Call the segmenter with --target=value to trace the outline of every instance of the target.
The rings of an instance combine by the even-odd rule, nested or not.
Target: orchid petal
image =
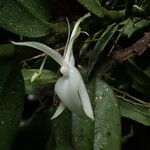
[[[78,29],[81,22],[84,22],[82,21],[88,17],[90,17],[90,15],[92,14],[88,13],[87,14],[80,18],[75,25],[71,35],[71,38],[75,35]]]
[[[78,20],[73,29],[72,33],[70,37],[69,44],[67,45],[67,49],[64,59],[67,63],[69,62],[70,58],[71,57],[73,52],[72,53],[73,47],[73,46],[75,39],[79,36],[81,32],[81,28],[79,26],[82,21],[86,18],[90,16],[90,13],[89,13],[85,15]]]
[[[79,88],[79,92],[81,100],[83,107],[83,109],[87,116],[91,118],[93,121],[94,119],[94,117],[92,108],[89,96],[86,89],[85,85],[82,79],[81,79]]]
[[[81,30],[79,26],[76,31],[75,35],[74,35],[71,37],[68,45],[66,54],[64,58],[65,61],[68,62],[70,61],[70,58],[73,54],[72,50],[73,52],[73,45],[76,38],[80,35],[80,32]]]
[[[81,31],[81,33],[86,34],[84,35],[90,36],[89,33],[85,31]]]
[[[12,40],[12,42],[14,45],[27,46],[37,49],[45,53],[51,57],[62,66],[65,62],[64,61],[61,55],[57,52],[51,48],[41,43],[37,42],[13,42]]]
[[[70,30],[70,24],[68,18],[66,18],[67,22],[68,30],[68,35],[66,45],[64,50],[63,59],[65,57],[68,47],[71,33]]]
[[[58,107],[56,111],[52,117],[51,119],[53,119],[59,116],[64,110],[66,108],[64,104],[61,102]]]
[[[75,64],[75,62],[74,57],[72,52],[72,55],[70,56],[69,65],[70,63],[73,67]]]
[[[67,76],[63,76],[58,79],[55,85],[55,91],[57,95],[61,100],[66,107],[71,111],[77,114],[82,117],[84,117],[86,116],[83,110],[82,105],[78,91],[81,77],[80,78],[80,74],[76,68],[72,66],[70,66],[69,73],[69,75]]]

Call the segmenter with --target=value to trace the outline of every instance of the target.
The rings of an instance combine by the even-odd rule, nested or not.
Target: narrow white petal
[[[79,92],[81,100],[83,107],[83,109],[87,116],[91,118],[93,121],[94,119],[94,117],[92,108],[89,96],[86,89],[85,85],[82,78],[81,77],[80,87],[79,88]]]
[[[81,33],[86,34],[88,36],[90,36],[88,32],[84,31],[81,31]]]
[[[66,108],[64,104],[61,102],[58,107],[56,111],[52,117],[51,119],[53,119],[59,116],[64,110]]]
[[[87,14],[80,18],[76,23],[72,32],[71,37],[72,38],[76,33],[81,22],[84,22],[82,21],[88,17],[90,17],[90,15],[92,14],[88,13]]]
[[[64,51],[63,58],[65,58],[66,52],[67,51],[70,38],[70,33],[71,35],[70,28],[70,24],[68,18],[66,18],[67,22],[68,30],[68,35],[66,45]]]
[[[67,49],[66,47],[64,58],[67,63],[69,63],[70,59],[70,56],[71,58],[73,54],[72,50],[73,52],[73,45],[75,41],[75,39],[79,36],[81,32],[81,28],[79,26],[82,21],[86,18],[90,16],[90,13],[89,13],[85,15],[78,20],[74,26],[72,33],[70,37],[69,42],[67,42]]]
[[[61,55],[57,52],[51,48],[41,43],[37,42],[13,42],[12,40],[12,42],[14,45],[27,46],[37,49],[45,53],[51,57],[62,66],[65,62],[64,61]]]
[[[75,62],[73,52],[70,57],[69,64],[71,64],[73,67],[75,64]]]

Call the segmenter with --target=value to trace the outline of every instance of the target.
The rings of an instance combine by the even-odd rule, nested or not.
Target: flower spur
[[[55,91],[57,95],[60,99],[61,101],[56,111],[52,117],[51,119],[53,119],[60,115],[66,107],[71,111],[76,114],[80,117],[84,118],[87,116],[93,120],[94,120],[94,117],[92,108],[88,94],[84,83],[82,77],[79,72],[77,68],[74,67],[75,63],[73,53],[73,44],[75,40],[79,35],[81,33],[81,29],[79,26],[82,21],[86,18],[90,16],[90,14],[89,13],[84,16],[78,20],[74,27],[72,32],[70,36],[70,27],[68,22],[68,37],[63,57],[57,52],[51,48],[41,43],[37,42],[12,42],[13,44],[23,46],[28,46],[39,50],[45,53],[49,56],[53,58],[61,67],[60,68],[60,72],[61,72],[63,76],[59,78],[56,82],[55,87]]]

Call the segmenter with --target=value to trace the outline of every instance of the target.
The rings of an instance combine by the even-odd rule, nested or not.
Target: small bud
[[[36,72],[35,72],[31,78],[31,82],[35,81],[36,79],[40,77],[40,74]]]

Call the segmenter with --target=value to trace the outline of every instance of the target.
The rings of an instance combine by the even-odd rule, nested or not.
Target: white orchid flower
[[[94,120],[94,117],[92,108],[88,94],[85,85],[81,76],[77,68],[74,67],[75,63],[74,64],[73,48],[73,44],[75,40],[79,35],[81,31],[80,27],[79,26],[82,21],[86,18],[90,16],[90,14],[89,13],[84,16],[78,20],[74,27],[71,36],[70,33],[70,27],[68,22],[68,27],[69,27],[67,43],[65,48],[63,57],[57,52],[51,48],[41,43],[37,42],[12,42],[13,44],[23,46],[28,46],[39,50],[42,51],[51,57],[57,62],[60,64],[60,72],[61,72],[63,76],[58,79],[55,85],[55,91],[57,95],[60,99],[61,101],[56,111],[51,119],[53,119],[60,115],[66,107],[71,111],[76,114],[80,117],[84,118],[87,116],[93,120]]]

